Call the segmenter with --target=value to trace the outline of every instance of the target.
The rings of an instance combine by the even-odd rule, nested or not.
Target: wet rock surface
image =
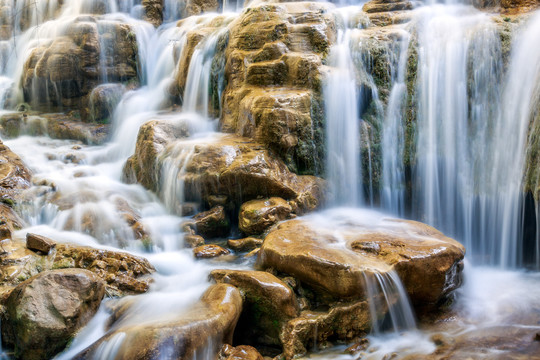
[[[190,358],[196,351],[203,352],[211,358],[218,354],[222,343],[231,344],[234,330],[242,309],[242,298],[238,289],[231,285],[225,284],[216,284],[207,290],[199,302],[186,312],[177,317],[140,325],[131,325],[113,324],[114,330],[99,340],[89,348],[77,355],[74,359],[90,359],[99,353],[100,347],[120,336],[124,339],[119,350],[125,359],[143,358],[147,359],[165,356],[176,358]]]
[[[105,282],[92,272],[81,269],[63,269],[43,272],[17,286],[7,299],[5,312],[2,316],[2,337],[4,342],[15,347],[15,354],[16,358],[33,360],[50,358],[63,349],[76,332],[90,320],[97,310],[105,293]]]
[[[271,226],[278,222],[286,219],[291,215],[292,209],[288,202],[280,198],[274,197],[269,199],[257,200],[252,200],[241,205],[239,216],[239,228],[244,234],[249,235],[260,234],[262,233]]]

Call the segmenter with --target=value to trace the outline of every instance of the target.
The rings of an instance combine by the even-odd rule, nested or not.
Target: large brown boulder
[[[277,277],[267,272],[261,271],[215,270],[211,272],[210,277],[219,283],[226,283],[236,286],[241,292],[244,298],[244,307],[235,336],[248,344],[280,345],[280,331],[287,321],[299,315],[299,309],[296,297],[292,289]]]
[[[237,208],[244,202],[261,196],[268,197],[277,196],[289,201],[295,213],[303,213],[317,208],[322,202],[324,180],[311,176],[299,176],[291,172],[283,162],[264,146],[248,139],[230,135],[222,135],[206,140],[202,139],[197,142],[178,140],[189,133],[185,124],[176,125],[167,122],[151,121],[140,127],[135,153],[127,162],[124,168],[124,175],[126,182],[138,182],[149,189],[157,192],[174,211],[181,211],[178,206],[180,201],[201,201],[208,202],[217,195],[225,196],[230,204]],[[183,182],[183,194],[175,193],[176,185]],[[160,183],[164,177],[169,188]]]
[[[15,288],[7,299],[5,312],[2,317],[2,333],[3,341],[15,347],[15,357],[23,359],[49,359],[64,348],[77,331],[89,321],[97,310],[105,293],[105,282],[90,271],[79,269],[64,269],[44,272],[27,280]]]
[[[74,358],[77,359],[93,359],[104,342],[118,339],[119,334],[123,340],[116,345],[120,359],[158,359],[163,357],[178,359],[190,359],[197,350],[201,351],[207,346],[208,358],[213,358],[217,354],[222,343],[231,344],[234,330],[242,309],[242,298],[238,289],[231,285],[225,284],[218,284],[210,287],[205,293],[199,302],[186,312],[171,317],[167,320],[159,320],[138,325],[115,325],[115,330],[109,333]]]
[[[463,262],[465,251],[464,247],[456,241],[445,236],[435,229],[422,223],[388,218],[376,212],[347,209],[297,220],[292,220],[281,224],[267,235],[259,254],[258,263],[262,268],[271,268],[293,276],[317,290],[340,299],[361,298],[367,295],[365,278],[377,274],[385,274],[393,270],[397,272],[413,304],[424,306],[437,303],[461,285]]]

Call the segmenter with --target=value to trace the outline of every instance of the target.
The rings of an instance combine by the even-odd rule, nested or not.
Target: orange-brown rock
[[[263,242],[263,240],[253,237],[246,237],[248,238],[238,239],[229,239],[227,242],[227,246],[233,250],[236,251],[251,251],[261,246]]]
[[[316,173],[321,170],[321,164],[324,156],[319,145],[324,140],[321,136],[322,118],[321,100],[322,82],[322,62],[335,38],[335,21],[328,10],[333,6],[327,3],[303,2],[283,2],[279,3],[253,5],[230,24],[229,42],[226,52],[225,74],[227,81],[227,86],[223,95],[223,109],[221,121],[222,130],[251,138],[267,146],[280,155],[289,167],[308,173]]]
[[[231,285],[225,284],[216,284],[209,288],[198,303],[185,312],[171,314],[168,318],[142,324],[129,324],[123,325],[121,320],[114,325],[114,330],[77,355],[74,359],[90,359],[96,356],[101,344],[122,334],[123,340],[119,347],[119,351],[125,359],[154,359],[164,357],[178,359],[188,359],[192,357],[195,351],[208,351],[208,354],[218,354],[222,343],[231,343],[234,330],[242,309],[242,298],[238,289]]]
[[[184,245],[187,247],[195,248],[205,244],[205,240],[202,236],[190,234],[186,234],[184,237]]]
[[[394,269],[403,283],[413,303],[417,305],[435,304],[461,285],[463,261],[465,250],[463,246],[430,226],[417,222],[386,218],[377,212],[348,210],[334,211],[300,220],[292,220],[281,224],[266,237],[259,254],[258,263],[264,268],[268,267],[293,276],[314,288],[339,298],[362,298],[365,294],[365,276],[375,273],[385,273]]]
[[[206,245],[202,245],[197,247],[193,249],[193,253],[195,257],[201,259],[208,258],[212,258],[220,256],[229,254],[230,252],[226,249],[225,249],[218,245],[212,244],[208,244]]]
[[[244,234],[249,235],[260,234],[276,223],[286,219],[291,215],[292,207],[284,199],[277,197],[273,197],[268,199],[252,200],[241,205],[239,216],[239,228]]]
[[[230,229],[229,221],[227,215],[223,206],[216,206],[211,209],[207,211],[198,214],[193,217],[193,223],[196,232],[205,238],[213,238],[226,236],[229,233]]]
[[[142,293],[148,290],[151,279],[148,275],[156,271],[153,267],[146,259],[129,254],[125,252],[104,250],[67,244],[58,244],[56,248],[56,253],[52,264],[52,268],[84,268],[94,273],[107,282],[107,290],[110,295],[121,295]]]
[[[268,197],[280,197],[291,202],[293,209],[297,214],[311,211],[320,206],[323,200],[324,180],[311,176],[299,176],[291,172],[282,160],[275,157],[273,153],[260,144],[247,139],[230,135],[222,135],[206,140],[200,140],[196,145],[191,141],[176,140],[188,134],[184,123],[177,126],[167,122],[152,121],[142,126],[139,133],[135,154],[128,160],[124,168],[124,174],[126,182],[138,182],[149,189],[156,191],[164,198],[166,190],[159,183],[158,174],[163,174],[162,169],[167,162],[171,182],[183,182],[184,197],[186,201],[204,201],[217,195],[226,197],[230,203],[239,207],[241,203],[261,196]],[[175,201],[169,197],[164,201],[168,202]],[[174,210],[178,206],[171,206]]]
[[[218,360],[264,360],[261,354],[254,348],[248,345],[242,345],[234,347],[227,344],[225,344],[222,348],[218,356]]]
[[[26,247],[31,250],[39,252],[43,254],[48,254],[55,246],[56,248],[56,243],[50,239],[40,235],[29,233],[27,233],[26,238]]]
[[[77,269],[62,269],[42,272],[17,286],[11,293],[6,302],[6,310],[2,317],[2,335],[3,341],[15,347],[15,358],[34,360],[51,358],[64,348],[77,331],[89,321],[97,310],[105,293],[105,282],[89,270]]]
[[[291,288],[278,278],[268,272],[260,271],[218,270],[211,271],[210,277],[219,283],[226,283],[236,286],[242,293],[244,297],[244,309],[235,335],[250,344],[280,345],[280,332],[285,323],[298,315],[299,310],[295,295]]]

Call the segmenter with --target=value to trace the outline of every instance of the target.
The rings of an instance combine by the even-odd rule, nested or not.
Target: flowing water
[[[469,7],[454,5],[432,5],[415,10],[412,21],[397,28],[399,35],[386,50],[392,64],[389,76],[391,84],[384,110],[373,77],[365,25],[353,27],[347,13],[351,8],[338,12],[343,24],[327,61],[331,71],[324,89],[328,154],[327,169],[334,205],[357,206],[376,203],[371,146],[374,122],[368,125],[367,102],[376,104],[370,115],[379,119],[382,160],[380,207],[396,216],[410,216],[435,226],[467,245],[468,257],[476,264],[515,268],[521,266],[522,192],[527,130],[540,98],[540,50],[534,45],[540,36],[540,13],[519,29],[506,72],[500,38],[491,17]],[[174,22],[184,10],[177,1],[164,1],[164,25],[156,29],[141,20],[141,1],[108,1],[100,2],[102,15],[96,18],[100,47],[99,82],[111,81],[107,67],[115,53],[107,29],[119,23],[128,24],[137,38],[140,88],[126,92],[114,111],[111,141],[104,146],[85,146],[73,141],[24,136],[4,142],[27,163],[34,173],[34,187],[28,191],[33,200],[18,209],[31,226],[15,234],[22,239],[26,232],[34,232],[58,239],[103,248],[121,249],[146,256],[158,270],[150,292],[136,297],[136,303],[119,326],[156,321],[189,308],[208,287],[207,273],[215,266],[249,268],[248,262],[228,263],[195,262],[190,251],[184,249],[180,227],[183,220],[176,204],[184,204],[182,183],[177,181],[198,143],[213,141],[221,135],[216,134],[216,104],[212,105],[212,62],[225,27],[236,15],[231,13],[195,49],[189,65],[182,110],[171,112],[170,84],[174,83],[188,31],[211,23],[217,13],[188,18],[178,27]],[[460,318],[468,320],[443,330],[455,336],[502,325],[539,328],[526,314],[539,305],[539,276],[523,272],[467,266],[465,283],[455,305]],[[97,2],[91,0],[55,1],[12,1],[14,37],[0,42],[0,109],[23,101],[21,81],[26,58],[41,46],[49,44],[62,35],[77,18],[94,10]],[[415,331],[416,323],[399,278],[392,272],[365,280],[372,294],[383,293],[386,304],[370,303],[374,314],[381,305],[389,308],[391,326],[376,323],[365,359],[380,359],[389,354],[430,354],[435,348],[428,332]],[[181,140],[164,150],[160,190],[156,196],[137,185],[127,185],[121,181],[123,163],[134,151],[139,126],[151,119],[187,125],[191,137]],[[105,334],[110,311],[105,302],[93,319],[59,358],[69,359]],[[414,148],[407,149],[407,69],[412,43],[417,42],[417,66],[414,101],[417,109]],[[136,238],[120,212],[118,204],[127,204],[136,214],[154,242],[149,246]],[[123,340],[121,334],[100,345],[97,357],[113,358]],[[49,85],[46,93],[35,87],[38,102],[56,102],[63,90]],[[540,265],[540,231],[536,231],[535,264]],[[223,3],[224,10],[240,10],[242,1]],[[352,358],[323,352],[312,358]],[[362,151],[368,151],[369,166],[363,165]],[[412,153],[413,165],[404,161],[406,151]],[[211,353],[199,353],[198,359],[212,358]],[[86,226],[89,217],[96,226]]]

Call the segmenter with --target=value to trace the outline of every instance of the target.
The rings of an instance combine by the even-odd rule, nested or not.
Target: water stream
[[[470,7],[458,5],[432,5],[415,10],[411,21],[398,27],[399,34],[386,51],[392,62],[389,90],[385,110],[372,76],[364,26],[353,26],[345,10],[338,11],[342,23],[337,40],[328,57],[329,76],[324,88],[328,156],[327,173],[334,206],[378,206],[395,216],[408,216],[432,225],[465,244],[468,254],[466,285],[459,291],[455,307],[461,321],[451,328],[419,331],[401,282],[393,271],[365,279],[371,299],[382,292],[384,304],[371,303],[372,313],[377,314],[377,307],[388,307],[390,315],[385,325],[376,320],[365,359],[379,359],[398,351],[400,355],[429,354],[436,349],[430,334],[441,331],[457,336],[500,325],[539,328],[533,319],[527,319],[527,310],[540,306],[538,274],[517,270],[522,264],[522,192],[528,127],[540,99],[540,49],[533,45],[540,36],[540,14],[531,17],[525,26],[521,26],[505,73],[500,38],[491,17]],[[110,39],[103,36],[117,23],[128,24],[137,38],[140,88],[126,91],[112,115],[112,139],[103,146],[87,146],[75,141],[25,136],[3,142],[21,156],[34,173],[33,186],[27,194],[33,201],[21,204],[18,210],[31,226],[16,233],[21,240],[30,231],[57,239],[102,248],[127,251],[147,257],[157,269],[150,292],[137,296],[128,313],[115,327],[159,321],[191,307],[208,287],[208,272],[215,268],[251,268],[250,261],[222,262],[197,262],[183,244],[178,204],[184,204],[183,184],[178,181],[197,144],[218,139],[215,107],[211,107],[211,68],[219,40],[236,14],[208,14],[187,18],[177,27],[175,22],[184,10],[174,1],[165,1],[164,24],[157,29],[140,19],[140,1],[101,1],[105,14],[95,18],[100,36],[100,82],[111,81],[106,68],[114,54]],[[22,80],[26,58],[42,46],[51,44],[98,3],[90,0],[68,1],[14,1],[14,38],[0,41],[0,109],[23,102]],[[186,124],[190,137],[180,140],[164,150],[159,193],[154,194],[137,185],[122,183],[122,165],[133,154],[140,125],[150,120]],[[187,48],[187,32],[211,23],[220,15],[220,24],[193,50],[180,110],[172,107],[170,85],[175,81],[182,52]],[[106,334],[110,310],[105,301],[94,318],[57,359],[69,359]],[[414,147],[407,150],[407,95],[410,48],[416,42],[418,46],[414,101],[417,109]],[[382,161],[381,190],[374,189],[374,165],[371,161],[374,124],[369,124],[365,112],[368,100],[377,103],[371,115],[379,120]],[[119,211],[119,204],[125,204],[136,213],[153,242],[150,246],[139,241]],[[95,356],[113,359],[123,341],[122,333],[102,344]],[[33,87],[39,102],[56,102],[63,90],[54,86]],[[540,231],[536,232],[534,263],[540,267]],[[334,352],[315,354],[311,358],[351,359]],[[223,10],[240,10],[243,2],[223,2]],[[212,346],[207,346],[195,358],[210,359]],[[368,151],[367,175],[364,171],[362,150]],[[407,151],[413,154],[408,163],[404,158]]]

